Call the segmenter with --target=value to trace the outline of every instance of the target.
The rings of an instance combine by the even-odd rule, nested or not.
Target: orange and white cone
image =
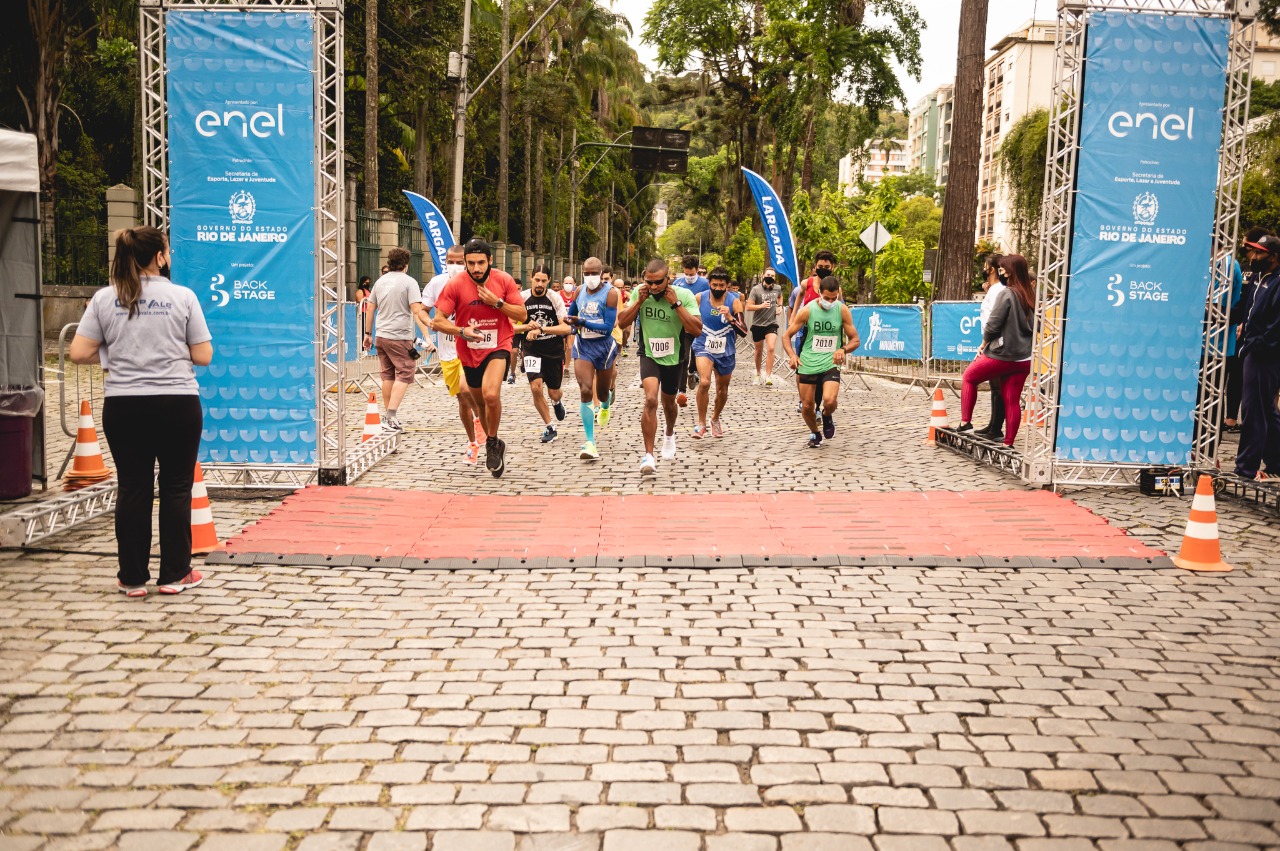
[[[1179,555],[1171,560],[1180,568],[1200,572],[1226,572],[1234,569],[1222,560],[1212,478],[1208,475],[1200,475],[1198,482],[1184,536],[1184,540]]]
[[[368,403],[362,441],[365,442],[380,435],[381,431],[381,421],[375,394],[370,392]]]
[[[192,546],[192,554],[208,553],[220,548],[207,491],[198,460],[195,467],[192,491],[191,524]]]
[[[103,456],[92,415],[91,406],[89,400],[81,400],[77,437],[74,449],[72,468],[64,477],[64,489],[74,490],[105,479],[111,475],[111,470],[105,467]]]
[[[923,444],[928,445],[936,445],[936,429],[941,428],[947,428],[949,424],[942,387],[936,387],[932,405],[932,412],[927,437]]]

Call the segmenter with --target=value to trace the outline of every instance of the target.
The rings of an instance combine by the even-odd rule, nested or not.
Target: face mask
[[[1263,273],[1267,271],[1269,267],[1269,262],[1265,259],[1253,259],[1249,263],[1249,268],[1252,273]],[[164,273],[162,269],[162,274]]]
[[[819,301],[821,305],[824,309],[828,309],[834,306],[838,303],[838,299],[833,299],[829,300],[824,296],[820,296]]]
[[[763,286],[767,289],[771,289],[774,284],[774,279],[766,278],[763,282]]]
[[[724,289],[718,289],[712,288],[711,291],[712,295],[716,298],[724,298],[728,290]]]
[[[565,283],[563,286],[563,290],[566,292],[573,292],[575,285],[571,283]]]
[[[487,266],[483,273],[478,278],[475,273],[468,271],[469,276],[477,285],[483,284],[489,277],[490,268]]]
[[[832,267],[815,267],[815,275],[820,278],[824,278],[832,273],[833,269]]]
[[[593,291],[599,288],[602,283],[602,277],[599,275],[584,275],[584,284],[588,289]]]
[[[465,271],[465,265],[456,263],[447,263],[445,269],[446,274],[451,277],[455,277]]]
[[[698,277],[696,272],[685,272],[684,277],[686,281],[691,282],[696,281],[697,277]]]
[[[158,269],[160,276],[166,278],[170,278],[171,274],[170,264],[166,263],[162,265]]]

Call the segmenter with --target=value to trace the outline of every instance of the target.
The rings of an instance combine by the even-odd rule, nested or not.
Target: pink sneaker
[[[711,424],[711,433],[714,438],[723,438],[724,434],[724,430],[719,420],[713,420]]]
[[[124,594],[128,597],[133,598],[143,598],[147,596],[148,592],[145,585],[135,585],[137,586],[125,585],[119,581],[117,582],[119,592]]]
[[[465,454],[465,462],[470,465],[476,465],[479,451],[479,445],[475,443],[470,443]]]
[[[203,575],[199,572],[192,569],[184,578],[179,581],[174,583],[162,584],[158,586],[159,593],[169,595],[178,594],[187,589],[195,587],[203,583]]]

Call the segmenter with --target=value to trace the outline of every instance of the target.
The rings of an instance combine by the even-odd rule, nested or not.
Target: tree
[[[365,159],[363,200],[365,208],[370,210],[379,208],[378,130],[379,104],[379,73],[378,0],[366,0],[365,41],[365,67],[364,84],[366,96],[365,103]]]
[[[932,199],[924,196],[907,197],[894,210],[896,216],[901,220],[901,224],[894,237],[910,242],[919,241],[924,248],[936,248],[941,228],[942,210]]]
[[[976,227],[982,122],[982,91],[984,75],[984,52],[989,0],[962,0],[961,4],[947,198],[944,206],[940,242],[940,298],[955,300],[969,297],[968,278]]]
[[[927,298],[931,286],[923,281],[923,264],[925,245],[919,240],[894,237],[881,251],[877,259],[874,294],[878,302],[888,304],[900,304],[911,303],[916,299]]]
[[[739,224],[724,253],[724,264],[734,279],[744,281],[763,271],[765,264],[765,253],[762,241],[755,233],[750,220],[744,219]]]
[[[1010,130],[998,151],[999,179],[1008,184],[1011,194],[1015,245],[1010,247],[1029,258],[1033,264],[1038,256],[1041,212],[1046,168],[1049,121],[1049,110],[1041,108],[1024,115]]]

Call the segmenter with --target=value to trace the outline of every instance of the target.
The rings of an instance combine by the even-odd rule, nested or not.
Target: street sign
[[[633,170],[650,171],[674,174],[687,174],[688,153],[691,137],[691,132],[675,129],[634,126],[632,132],[631,163]]]
[[[877,254],[887,243],[891,239],[891,235],[883,225],[878,221],[870,225],[859,235],[862,242],[873,254]]]

